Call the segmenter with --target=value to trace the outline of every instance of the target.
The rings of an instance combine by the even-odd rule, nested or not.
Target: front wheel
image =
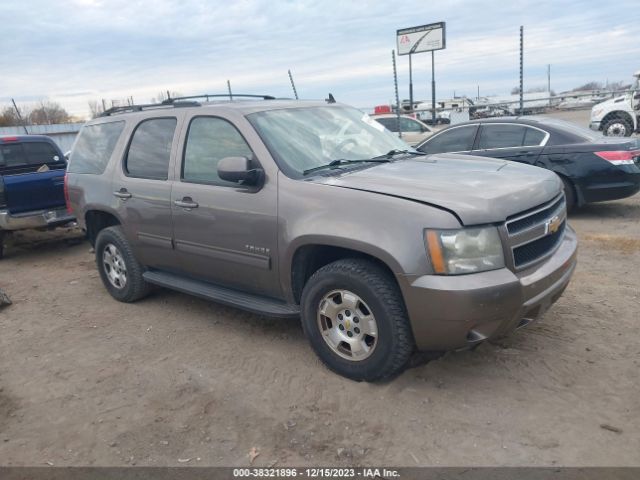
[[[357,259],[347,259],[334,262],[319,269],[309,280],[303,289],[301,307],[303,329],[314,350],[327,367],[339,374],[354,380],[376,381],[396,375],[404,369],[414,349],[414,342],[401,292],[392,276],[381,267],[372,261]]]
[[[618,117],[619,118],[613,118],[605,122],[602,128],[603,133],[605,136],[620,137],[629,137],[633,132],[632,126],[626,119]]]

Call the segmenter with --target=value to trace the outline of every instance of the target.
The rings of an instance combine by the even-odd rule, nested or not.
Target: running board
[[[216,302],[246,310],[254,313],[272,317],[291,318],[299,317],[300,313],[299,306],[286,303],[266,297],[247,293],[176,275],[171,273],[151,270],[143,273],[144,280],[155,285],[178,291]]]

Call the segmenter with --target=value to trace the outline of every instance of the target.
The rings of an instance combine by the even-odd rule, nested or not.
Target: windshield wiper
[[[390,162],[390,159],[383,156],[367,159],[359,159],[353,160],[339,159],[333,160],[329,163],[308,169],[303,171],[303,176],[313,172],[321,170],[326,169],[336,168],[340,166],[358,163],[385,163]]]
[[[415,155],[422,156],[427,154],[416,150],[412,150],[404,149],[406,150],[393,149],[386,153],[386,154],[375,157],[372,159],[390,159],[398,155]]]

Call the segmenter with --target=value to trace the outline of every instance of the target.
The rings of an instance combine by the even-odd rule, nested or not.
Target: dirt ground
[[[299,322],[267,319],[163,289],[135,305],[113,301],[101,284],[89,246],[72,231],[16,235],[9,243],[6,259],[0,262],[0,287],[8,293],[14,304],[0,310],[0,465],[249,465],[249,452],[258,453],[254,466],[322,465],[546,465],[607,466],[640,465],[640,194],[630,199],[589,206],[569,218],[580,237],[579,267],[566,293],[541,321],[502,340],[471,351],[449,354],[434,362],[407,371],[393,381],[382,384],[355,383],[329,372],[319,363],[303,337]]]

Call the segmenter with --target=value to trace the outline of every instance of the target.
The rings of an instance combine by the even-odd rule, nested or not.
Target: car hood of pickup
[[[448,210],[458,217],[464,226],[500,222],[512,215],[530,209],[550,200],[559,194],[562,189],[562,184],[558,176],[549,170],[508,161],[475,156],[452,154],[435,154],[423,157],[414,157],[376,165],[369,168],[344,173],[336,176],[315,177],[315,182],[333,186],[378,193],[420,202]]]

